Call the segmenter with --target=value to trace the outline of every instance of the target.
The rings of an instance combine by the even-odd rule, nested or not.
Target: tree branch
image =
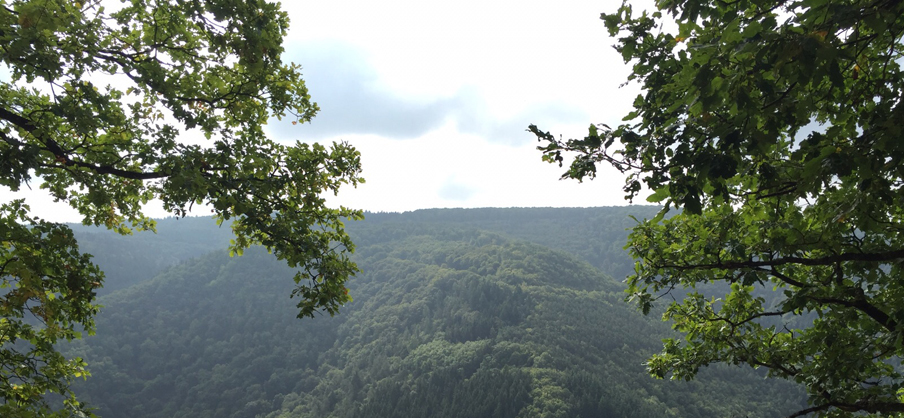
[[[74,166],[88,169],[98,174],[110,174],[118,177],[131,179],[142,180],[170,177],[170,174],[156,171],[148,172],[137,172],[119,169],[111,165],[98,165],[70,159],[68,153],[54,140],[38,132],[38,128],[28,119],[12,112],[5,108],[0,107],[0,118],[9,122],[15,125],[29,133],[44,144],[47,150],[54,154],[61,162],[68,166]]]
[[[748,268],[752,269],[760,267],[771,267],[792,264],[797,264],[809,266],[818,266],[829,265],[841,262],[855,261],[866,262],[884,262],[904,259],[904,249],[900,249],[878,253],[844,253],[818,258],[790,257],[785,257],[761,261],[732,261],[690,265],[660,265],[661,268],[671,268],[683,271],[687,270],[708,269],[718,269],[731,270]]]
[[[884,312],[875,306],[863,299],[859,298],[852,301],[834,298],[808,297],[811,299],[820,303],[831,304],[836,304],[856,309],[862,312],[880,324],[890,332],[895,333],[897,326],[897,322]]]
[[[806,415],[811,413],[820,411],[828,409],[831,405],[826,404],[812,407],[799,411],[793,414],[788,416],[787,418],[795,418]]]

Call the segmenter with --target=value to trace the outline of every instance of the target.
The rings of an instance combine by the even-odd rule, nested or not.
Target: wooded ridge
[[[213,248],[226,237],[208,219],[171,219],[159,221],[159,235],[141,234],[131,238],[133,249],[105,253],[105,245],[119,245],[100,236],[82,242],[106,271],[126,272],[128,265],[160,266],[162,272],[149,279],[145,270],[122,279],[134,283],[102,297],[96,336],[74,342],[66,352],[86,358],[93,376],[75,386],[77,395],[103,417],[608,417],[665,417],[783,416],[805,407],[802,392],[789,383],[765,378],[749,368],[713,366],[693,382],[656,381],[648,376],[643,363],[671,333],[657,318],[645,317],[623,301],[624,284],[601,272],[594,264],[624,270],[631,263],[620,247],[632,222],[627,214],[652,215],[656,207],[623,208],[427,210],[401,214],[369,214],[366,220],[346,226],[358,247],[354,259],[363,271],[348,284],[353,301],[340,316],[297,320],[293,300],[287,298],[292,271],[260,249],[232,259],[221,249],[202,256],[174,250],[184,247]],[[141,245],[174,249],[172,253],[142,251]],[[178,253],[191,258],[167,269]],[[120,278],[110,275],[113,288]],[[81,238],[89,229],[76,229]]]

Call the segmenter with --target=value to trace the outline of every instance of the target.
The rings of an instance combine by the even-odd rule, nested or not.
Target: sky
[[[573,207],[625,205],[622,174],[606,166],[596,180],[582,183],[557,180],[564,169],[541,161],[537,139],[525,129],[531,123],[564,138],[585,136],[589,123],[618,124],[639,92],[635,86],[619,88],[629,73],[598,15],[616,10],[620,1],[490,1],[425,2],[421,0],[327,1],[292,0],[281,4],[292,19],[283,60],[299,63],[311,94],[322,110],[310,124],[298,125],[274,119],[266,129],[271,136],[286,143],[348,141],[361,152],[365,182],[356,188],[346,187],[328,203],[372,211],[408,211],[425,208],[456,207]],[[79,220],[75,213],[36,192],[26,192],[33,209],[45,218],[69,221]],[[146,213],[158,217],[169,215],[151,204]]]
[[[275,138],[350,142],[361,151],[366,183],[353,190],[342,190],[338,204],[375,211],[401,211],[438,207],[610,206],[624,204],[623,178],[616,170],[605,170],[594,182],[558,181],[563,169],[541,161],[536,138],[525,129],[530,124],[566,137],[583,137],[590,123],[619,123],[639,91],[631,87],[619,88],[629,73],[598,16],[616,10],[620,1],[482,1],[431,2],[399,0],[379,2],[323,1],[296,1],[284,3],[293,24],[287,40],[286,59],[299,63],[313,98],[323,110],[310,124],[299,126],[274,122],[270,128]]]

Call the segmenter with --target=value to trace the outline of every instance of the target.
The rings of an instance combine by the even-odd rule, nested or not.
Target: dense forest
[[[672,333],[654,314],[646,318],[625,302],[621,279],[633,265],[622,247],[634,217],[653,216],[654,207],[579,209],[456,209],[367,214],[366,220],[346,225],[357,246],[354,260],[363,271],[348,285],[354,300],[338,316],[297,319],[296,301],[290,299],[292,271],[261,249],[253,249],[241,257],[229,257],[224,250],[230,233],[204,217],[159,220],[158,234],[142,233],[124,239],[86,227],[75,228],[83,246],[108,273],[96,335],[67,345],[66,353],[86,358],[93,376],[76,384],[75,392],[104,418],[129,417],[705,417],[788,415],[806,405],[802,391],[785,381],[772,380],[746,367],[713,366],[693,382],[657,381],[647,375],[642,362]]]

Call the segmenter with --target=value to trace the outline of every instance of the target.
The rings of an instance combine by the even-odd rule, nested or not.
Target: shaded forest
[[[260,249],[230,259],[224,250],[229,231],[201,218],[160,220],[159,234],[139,233],[125,244],[91,228],[77,228],[83,246],[109,274],[96,335],[70,344],[66,352],[86,358],[94,376],[75,385],[76,393],[105,417],[663,417],[777,416],[796,411],[805,404],[802,392],[787,382],[768,379],[756,371],[741,367],[713,366],[693,382],[656,381],[647,375],[642,363],[671,331],[654,315],[645,317],[623,301],[623,284],[606,273],[622,278],[633,264],[621,248],[634,217],[653,216],[656,207],[578,209],[472,209],[424,210],[401,214],[368,214],[365,221],[347,225],[358,247],[355,259],[362,271],[349,285],[354,300],[339,316],[300,320],[290,295],[292,271]]]

